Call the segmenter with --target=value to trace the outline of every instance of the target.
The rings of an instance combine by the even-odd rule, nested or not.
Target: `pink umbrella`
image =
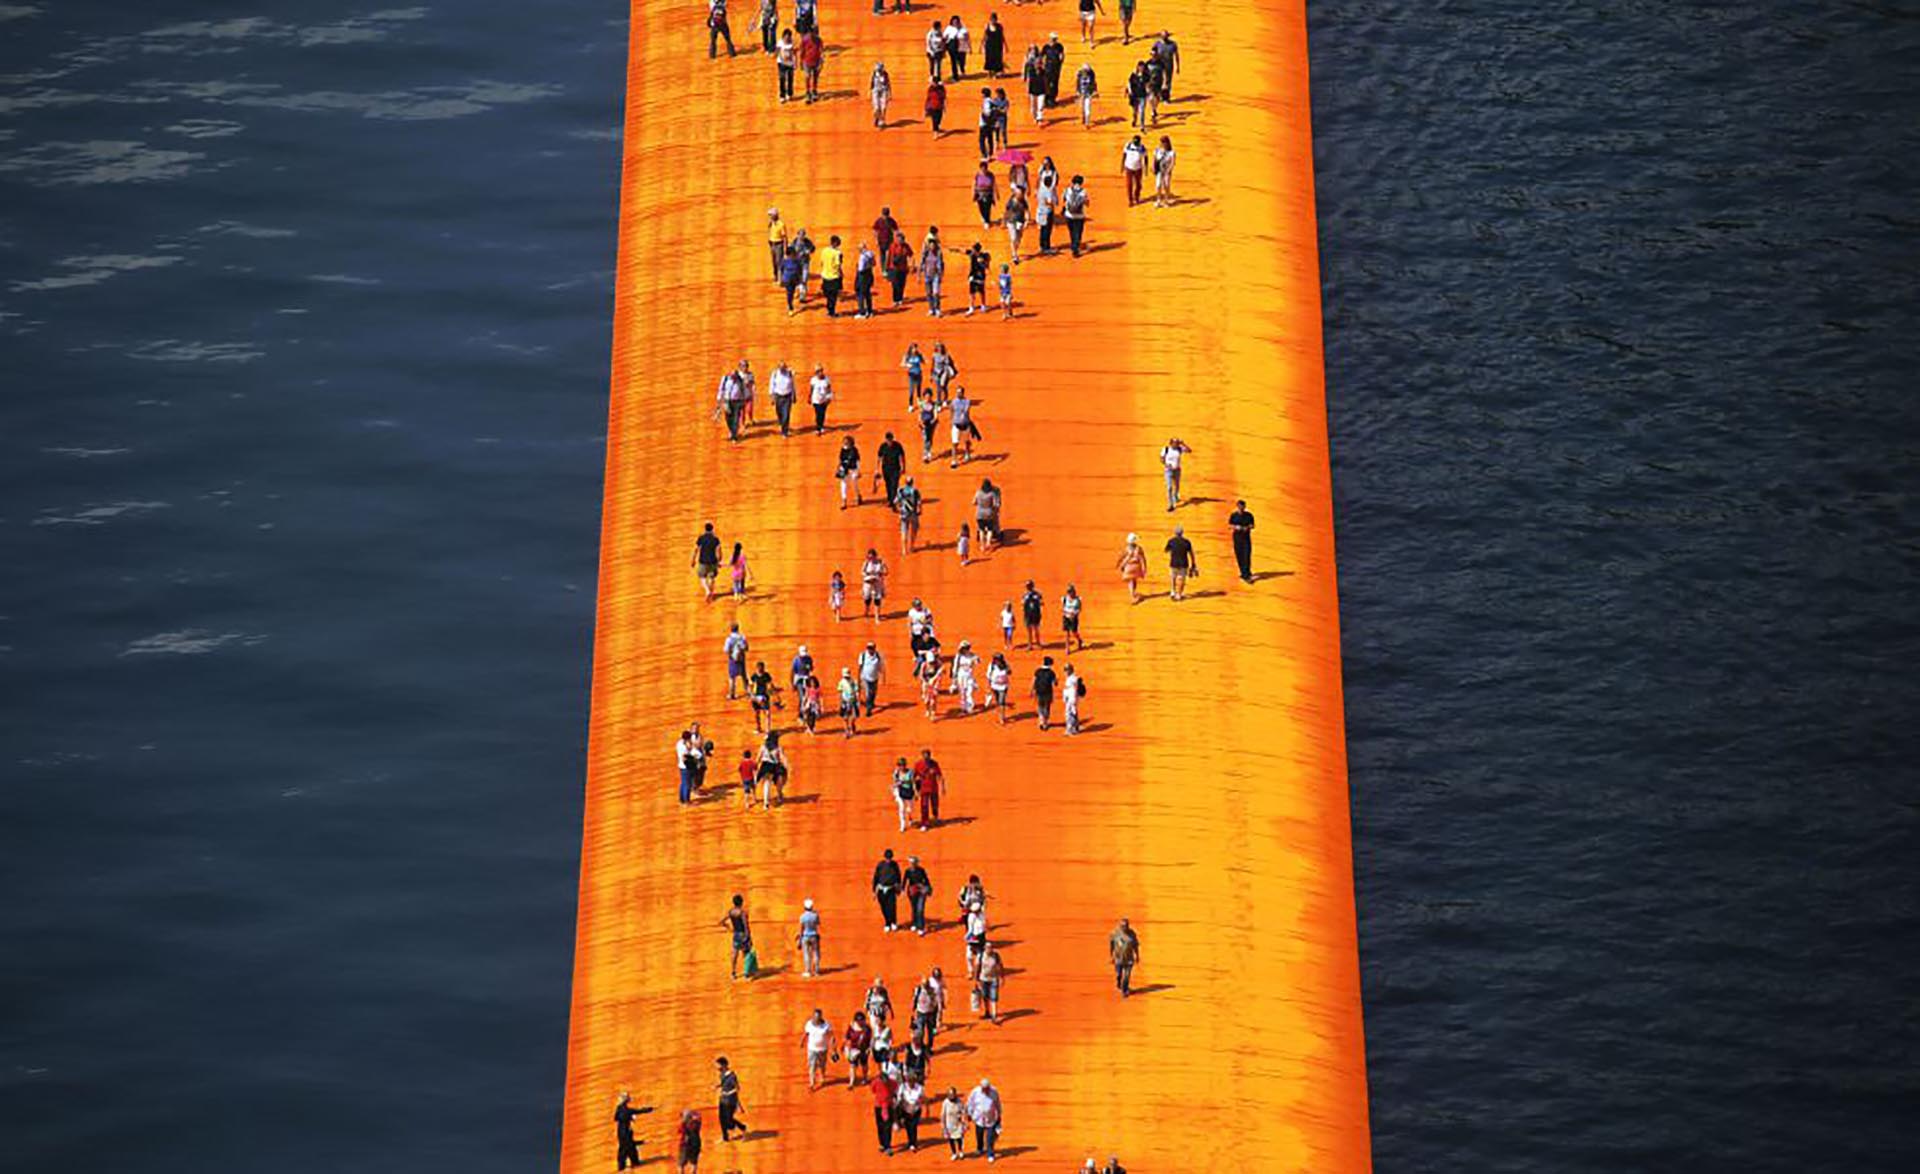
[[[1001,150],[994,157],[995,161],[1007,163],[1015,163],[1024,164],[1030,162],[1032,158],[1031,154],[1024,150],[1010,148]]]

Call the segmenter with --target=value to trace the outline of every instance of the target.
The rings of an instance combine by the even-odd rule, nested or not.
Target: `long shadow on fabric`
[[[743,1141],[757,1141],[780,1137],[780,1131],[769,1129],[752,1129],[735,1139]]]
[[[847,89],[842,90],[822,91],[816,95],[816,103],[849,99],[858,96],[858,91]]]
[[[818,803],[822,797],[820,793],[808,793],[788,796],[775,806],[804,805]]]
[[[997,1156],[1001,1159],[1008,1159],[1038,1151],[1038,1147],[1030,1145],[1009,1147],[996,1147]]]
[[[1027,531],[1022,528],[1007,528],[1001,530],[996,545],[1003,546],[1014,546],[1023,545],[1026,541],[1026,535]]]
[[[857,964],[849,962],[838,966],[828,967],[823,967],[818,974],[823,977],[854,970],[858,968]]]
[[[1255,573],[1251,578],[1253,582],[1261,582],[1276,578],[1293,577],[1298,573],[1293,571],[1264,571]]]
[[[1131,988],[1131,996],[1135,997],[1176,989],[1173,983],[1155,983],[1145,986]]]
[[[1080,735],[1086,735],[1105,731],[1113,728],[1112,723],[1099,722],[1095,723],[1085,723],[1080,726]]]
[[[1021,1008],[1016,1010],[1001,1012],[1000,1019],[1002,1023],[1040,1015],[1040,1011],[1035,1008]]]
[[[1082,255],[1090,255],[1118,249],[1125,247],[1125,242],[1119,241],[1104,241],[1082,246]]]
[[[787,973],[792,968],[785,964],[770,966],[762,966],[751,981],[757,981]]]
[[[1210,589],[1196,592],[1190,592],[1184,597],[1189,600],[1223,597],[1227,594],[1224,590],[1216,589]]]

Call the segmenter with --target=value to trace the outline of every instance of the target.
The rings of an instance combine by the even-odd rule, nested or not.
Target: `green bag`
[[[755,978],[760,970],[760,966],[756,949],[749,949],[745,955],[743,962],[743,972],[745,977],[749,979]]]

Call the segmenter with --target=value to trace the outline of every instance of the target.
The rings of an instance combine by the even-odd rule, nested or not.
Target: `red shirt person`
[[[896,1084],[883,1073],[874,1077],[870,1083],[874,1104],[873,1110],[877,1136],[881,1151],[889,1156],[892,1152],[891,1142],[894,1123],[894,1107],[897,1090]]]
[[[943,771],[929,750],[923,750],[922,757],[913,767],[914,786],[919,802],[919,825],[923,831],[938,823],[940,799],[945,787]]]

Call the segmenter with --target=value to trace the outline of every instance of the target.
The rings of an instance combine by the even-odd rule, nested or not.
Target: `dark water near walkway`
[[[1920,1170],[1917,867],[1920,863],[1920,484],[1920,311],[1920,8],[1866,4],[1368,3],[1314,6],[1312,45],[1357,860],[1378,1166],[1389,1171]]]
[[[123,1161],[153,1172],[549,1169],[561,1093],[603,423],[624,38],[621,5],[148,4],[0,2],[0,1119],[0,1167],[35,1171]],[[1379,1167],[1385,1170],[1907,1169],[1916,1155],[1900,1124],[1915,1102],[1916,689],[1915,298],[1916,23],[1894,8],[1797,6],[1762,20],[1733,5],[1323,5],[1314,48],[1358,859]]]

